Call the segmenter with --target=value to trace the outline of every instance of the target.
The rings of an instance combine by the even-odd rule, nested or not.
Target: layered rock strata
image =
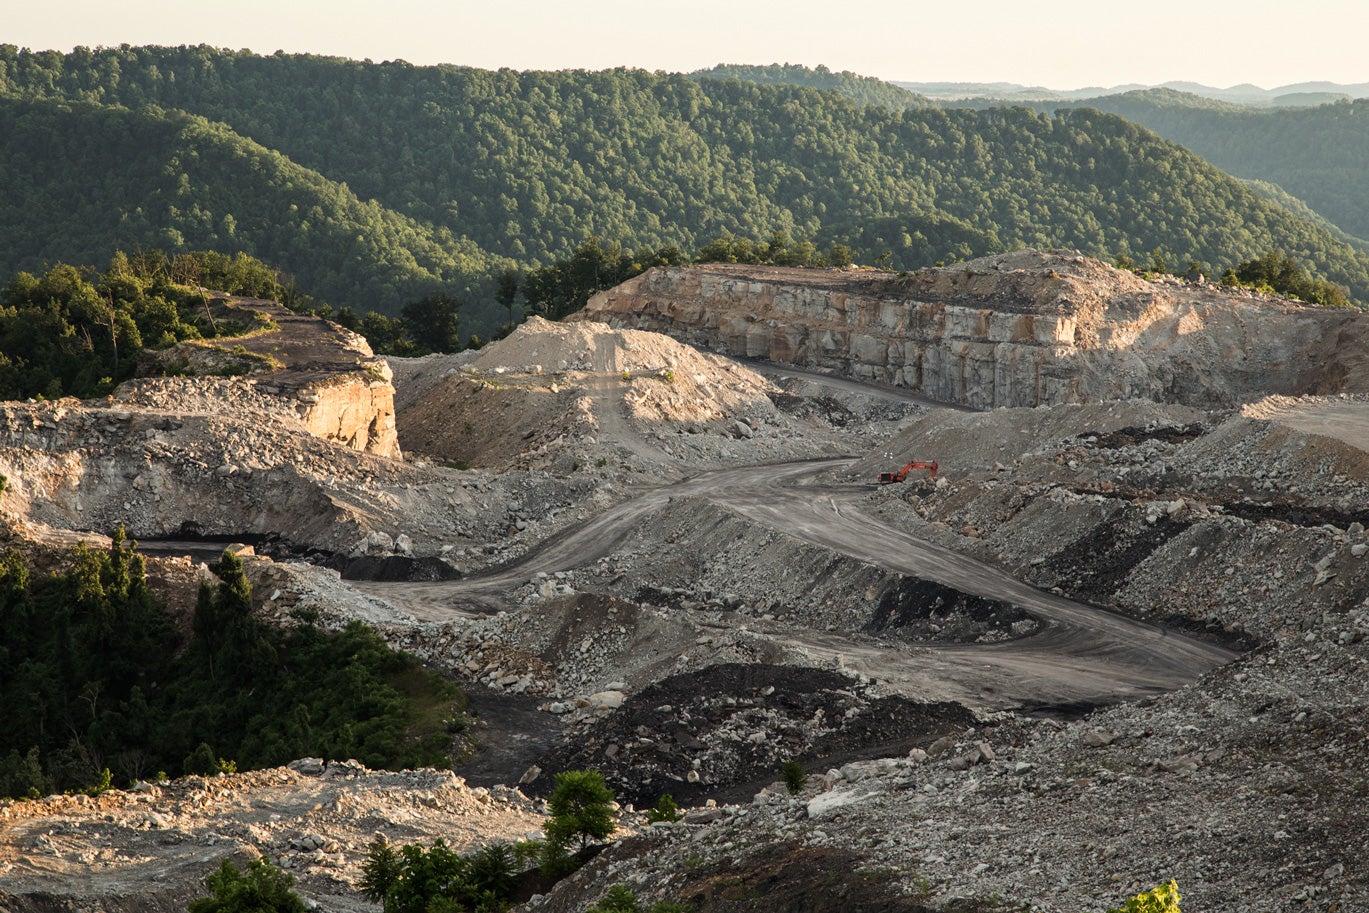
[[[690,343],[730,354],[819,369],[912,389],[938,400],[979,408],[1048,405],[1137,397],[1206,407],[1227,406],[1272,394],[1361,392],[1364,365],[1369,358],[1369,319],[1357,311],[1320,309],[1250,292],[1168,277],[1149,280],[1073,253],[1027,250],[911,274],[868,271],[826,271],[724,264],[657,268],[592,298],[580,316],[612,325],[664,332]]]

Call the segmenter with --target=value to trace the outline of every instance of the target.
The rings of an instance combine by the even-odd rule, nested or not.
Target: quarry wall
[[[1269,394],[1359,392],[1355,369],[1365,361],[1366,319],[1357,312],[1319,310],[1247,292],[1167,278],[1153,283],[1081,257],[1027,251],[897,278],[890,274],[718,265],[656,268],[592,298],[581,316],[619,326],[663,332],[704,348],[909,388],[941,401],[977,408],[1049,405],[1138,397],[1205,407],[1228,406]]]

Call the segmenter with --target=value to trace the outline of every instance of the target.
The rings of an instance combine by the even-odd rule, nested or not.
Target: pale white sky
[[[0,43],[66,51],[77,45],[207,44],[268,54],[278,49],[379,60],[402,58],[416,64],[451,63],[490,68],[541,69],[630,67],[683,72],[721,63],[797,63],[907,81],[1005,81],[1059,88],[1188,80],[1221,87],[1247,82],[1270,88],[1300,81],[1369,82],[1369,2],[1357,0],[1147,0],[1122,7],[1097,0],[974,0],[929,3],[924,0],[689,0],[483,0],[215,0],[0,0]]]

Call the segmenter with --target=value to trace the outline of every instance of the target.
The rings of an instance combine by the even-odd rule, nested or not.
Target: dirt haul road
[[[887,569],[923,578],[972,594],[1020,605],[1043,622],[1041,631],[1029,637],[1001,644],[928,647],[889,646],[839,634],[770,626],[772,635],[810,656],[832,659],[922,700],[952,700],[983,709],[1129,700],[1181,687],[1211,668],[1236,658],[1234,653],[1178,633],[1036,590],[995,568],[927,542],[866,515],[857,506],[866,486],[821,484],[819,475],[851,461],[826,460],[720,470],[644,493],[552,539],[515,564],[487,575],[444,583],[359,583],[357,587],[426,622],[505,609],[505,595],[537,574],[577,568],[609,555],[631,538],[641,522],[677,497],[703,497],[777,531]]]

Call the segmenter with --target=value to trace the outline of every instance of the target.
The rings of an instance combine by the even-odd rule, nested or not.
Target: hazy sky
[[[1223,87],[1247,81],[1267,88],[1300,81],[1369,82],[1369,3],[1359,0],[1148,0],[1116,13],[1120,5],[1090,0],[972,0],[956,3],[909,0],[790,0],[780,3],[751,0],[588,0],[388,0],[121,0],[1,0],[0,43],[65,51],[77,45],[200,44],[270,53],[278,49],[381,60],[402,58],[416,64],[452,63],[491,68],[538,69],[632,67],[684,72],[721,63],[798,63],[908,81],[1010,81],[1058,88],[1187,80]]]

